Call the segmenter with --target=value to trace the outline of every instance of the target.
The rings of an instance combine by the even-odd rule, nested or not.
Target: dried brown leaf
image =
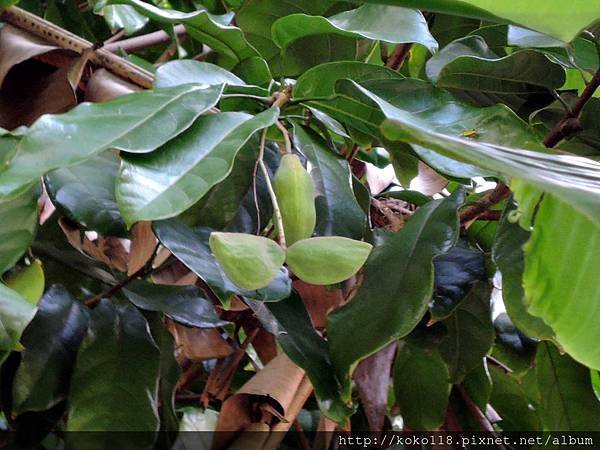
[[[158,241],[152,230],[151,222],[139,222],[132,228],[132,234],[131,245],[128,264],[128,275],[131,275],[144,267],[153,255],[157,245]]]

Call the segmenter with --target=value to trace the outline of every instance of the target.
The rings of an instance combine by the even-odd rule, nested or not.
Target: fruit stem
[[[283,136],[285,144],[285,153],[287,154],[291,154],[292,152],[292,148],[291,141],[288,130],[287,129],[280,121],[276,121],[275,124],[281,132]]]
[[[262,131],[260,143],[259,152],[257,163],[261,170],[264,176],[268,191],[270,196],[274,211],[274,215],[276,220],[276,227],[278,234],[278,241],[280,246],[285,250],[287,249],[282,216],[274,190],[271,183],[268,171],[263,161],[267,130],[266,128]]]

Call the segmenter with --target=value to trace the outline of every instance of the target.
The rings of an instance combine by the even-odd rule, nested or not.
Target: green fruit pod
[[[240,233],[234,233],[212,232],[209,239],[209,245],[214,255],[227,277],[239,288],[247,290],[255,290],[265,287],[275,278],[284,262],[286,253],[273,241],[263,237]]]
[[[310,175],[302,165],[297,155],[287,154],[281,158],[280,165],[274,177],[273,186],[281,213],[287,245],[291,245],[297,241],[308,238],[312,235],[316,224],[316,214],[313,183]]]
[[[286,259],[288,266],[297,277],[308,283],[316,285],[328,285],[338,283],[351,277],[363,266],[372,249],[372,244],[343,237],[332,236],[334,237],[318,237],[306,239],[297,242],[287,249]]]

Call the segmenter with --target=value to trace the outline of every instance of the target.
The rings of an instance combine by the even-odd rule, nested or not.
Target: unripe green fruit
[[[280,165],[274,177],[273,186],[281,213],[286,241],[288,245],[311,236],[316,224],[316,213],[314,197],[314,189],[311,176],[302,165],[297,155],[287,154],[281,158]]]
[[[297,242],[288,248],[286,256],[286,262],[291,271],[299,278],[308,283],[318,285],[326,285],[338,283],[347,279],[354,275],[363,265],[371,252],[372,244],[343,237],[332,236],[330,237],[318,237],[306,239]]]
[[[232,233],[212,232],[209,239],[209,246],[221,267],[229,279],[237,286],[246,290],[255,290],[265,287],[275,278],[284,262],[286,253],[273,241],[263,237],[240,233]]]

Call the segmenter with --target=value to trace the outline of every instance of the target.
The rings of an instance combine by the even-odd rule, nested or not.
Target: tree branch
[[[460,212],[460,222],[462,226],[478,218],[485,213],[489,208],[507,198],[511,194],[510,188],[500,181],[493,190],[485,195],[479,200],[468,205]]]
[[[103,292],[85,301],[85,305],[91,308],[95,307],[99,303],[101,299],[109,297],[118,292],[127,285],[133,281],[138,278],[146,275],[147,269],[145,266],[140,269]]]
[[[133,37],[119,41],[106,43],[102,48],[113,53],[122,50],[128,53],[134,52],[155,46],[161,44],[171,42],[171,37],[163,30],[158,31],[143,35]],[[183,25],[178,25],[174,27],[175,34],[180,38],[185,35],[186,31]]]
[[[579,117],[585,105],[592,97],[597,88],[600,86],[600,71],[599,69],[587,85],[582,94],[571,110],[562,119],[557,122],[544,138],[543,142],[546,147],[550,148],[554,147],[562,140],[571,136],[581,130],[581,126]]]
[[[394,70],[399,70],[408,56],[412,47],[412,43],[407,43],[403,44],[398,44],[394,49],[392,53],[388,58],[385,65],[387,67]]]

